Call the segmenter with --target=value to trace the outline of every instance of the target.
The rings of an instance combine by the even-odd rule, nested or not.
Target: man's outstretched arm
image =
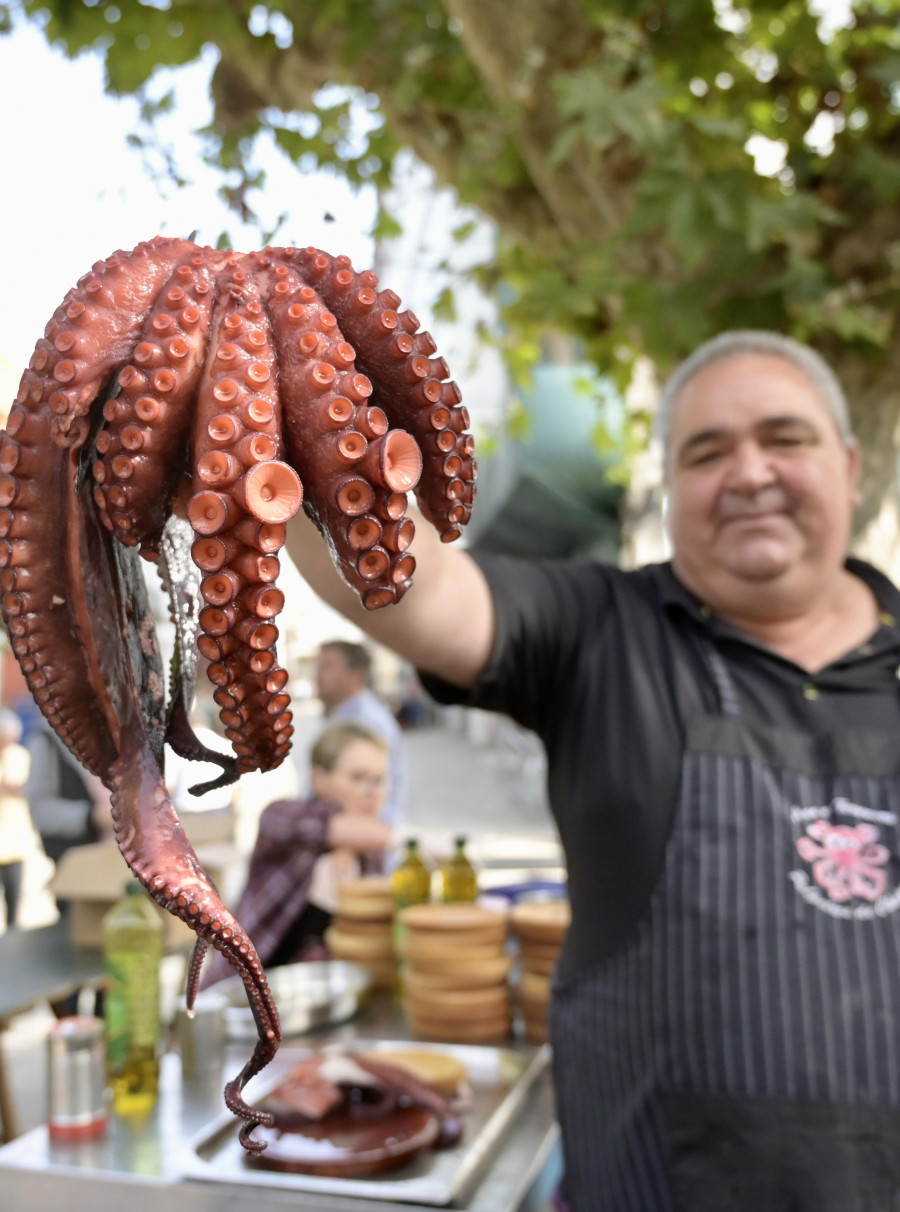
[[[464,550],[443,542],[424,519],[413,511],[417,531],[411,550],[417,561],[412,587],[398,604],[371,611],[364,610],[356,593],[339,577],[325,543],[302,510],[288,526],[287,549],[300,572],[319,596],[373,638],[388,647],[419,668],[462,688],[475,686],[490,656],[494,630],[494,608],[488,585],[479,567]]]

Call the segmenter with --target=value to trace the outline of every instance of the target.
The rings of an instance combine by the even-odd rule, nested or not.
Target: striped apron
[[[855,732],[815,735],[744,723],[727,666],[706,640],[708,665],[717,685],[721,713],[705,713],[692,678],[679,678],[686,742],[679,799],[663,869],[648,909],[626,945],[611,958],[553,990],[552,1043],[566,1166],[564,1191],[572,1212],[900,1212],[900,753],[900,736]]]

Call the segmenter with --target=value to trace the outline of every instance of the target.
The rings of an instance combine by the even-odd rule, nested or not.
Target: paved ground
[[[546,803],[544,755],[537,739],[505,720],[480,712],[448,712],[444,726],[418,730],[406,734],[410,773],[409,824],[428,832],[465,833],[471,836],[476,849],[486,857],[499,851],[504,840],[523,852],[533,847],[535,853],[555,852],[556,832]]]
[[[471,836],[473,855],[493,865],[484,872],[484,884],[515,882],[530,875],[555,878],[560,872],[546,865],[559,861],[555,830],[546,807],[543,755],[535,739],[508,722],[480,713],[453,709],[443,714],[439,725],[406,732],[410,779],[408,831],[421,837],[425,849],[440,854],[458,832]],[[47,1028],[54,1018],[44,1007],[18,1019],[0,1044],[8,1055],[23,1131],[42,1121],[45,1107],[44,1042]],[[55,919],[55,906],[44,886],[52,868],[42,856],[29,864],[23,916],[26,926],[37,926]],[[283,792],[269,783],[260,784],[255,796],[264,802]],[[298,728],[298,751],[303,751],[304,729]],[[310,719],[306,729],[313,736],[319,724]]]

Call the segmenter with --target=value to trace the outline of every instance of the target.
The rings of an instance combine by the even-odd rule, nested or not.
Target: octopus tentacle
[[[241,1092],[246,1081],[269,1062],[279,1046],[282,1028],[256,949],[224,904],[186,836],[163,780],[162,759],[164,730],[161,661],[155,645],[145,587],[135,550],[116,543],[91,512],[88,483],[81,485],[79,507],[72,515],[83,520],[78,529],[80,549],[79,568],[91,567],[92,598],[85,603],[84,631],[91,630],[91,639],[108,636],[116,623],[128,642],[120,648],[110,645],[112,666],[103,671],[102,683],[108,688],[118,726],[117,755],[103,778],[111,793],[111,811],[116,842],[129,868],[161,907],[184,921],[202,940],[222,951],[241,975],[260,1037],[249,1062],[226,1088],[226,1104],[251,1127],[262,1120],[259,1112],[245,1103]],[[248,1139],[247,1148],[254,1152],[261,1147]]]
[[[111,771],[112,812],[116,841],[131,870],[158,904],[193,928],[204,945],[198,949],[201,960],[208,944],[223,952],[242,977],[260,1037],[250,1060],[226,1087],[226,1104],[251,1126],[267,1121],[264,1114],[246,1104],[241,1093],[247,1081],[273,1058],[281,1040],[281,1026],[257,951],[223,903],[187,838],[165,786],[160,767],[143,735],[142,723],[132,715],[127,731],[123,731],[124,746]]]
[[[401,431],[389,431],[383,411],[370,406],[371,382],[356,371],[354,348],[341,338],[335,319],[301,278],[284,276],[270,293],[268,301],[285,389],[285,437],[289,456],[305,483],[307,512],[327,539],[338,567],[369,609],[399,598],[408,586],[412,559],[383,545],[384,523],[394,520],[389,516],[380,517],[375,492],[394,494],[394,506],[418,482],[422,460],[413,438]]]
[[[235,760],[232,756],[209,748],[198,739],[190,723],[181,687],[177,684],[173,689],[166,731],[166,742],[178,756],[188,760],[216,764],[222,768],[222,775],[212,781],[189,788],[190,793],[199,796],[210,790],[217,789],[235,782],[239,776]]]
[[[126,546],[140,543],[146,558],[158,558],[159,542],[177,485],[186,463],[186,444],[192,417],[190,406],[201,375],[214,297],[214,277],[208,257],[198,254],[181,263],[163,287],[144,324],[133,358],[118,372],[119,395],[104,404],[105,427],[95,436],[98,459],[94,465],[95,497],[102,520]]]
[[[200,568],[212,564],[201,584],[201,592],[208,605],[199,618],[205,635],[217,639],[218,658],[208,668],[208,677],[227,698],[219,714],[235,750],[238,772],[278,766],[290,748],[282,735],[289,698],[283,693],[288,674],[275,662],[274,645],[279,631],[271,621],[283,608],[283,594],[273,584],[279,565],[274,551],[262,558],[242,539],[239,524],[249,516],[261,522],[284,523],[299,507],[303,492],[296,472],[278,459],[281,405],[277,392],[275,356],[267,319],[254,282],[241,261],[231,269],[216,306],[208,367],[199,391],[194,440],[194,480],[205,486],[189,503],[188,514],[196,532],[213,543],[195,542],[191,555]]]
[[[91,656],[82,633],[83,618],[79,612],[81,589],[71,578],[71,563],[78,563],[78,508],[73,498],[77,463],[76,448],[64,449],[49,440],[53,416],[45,403],[26,411],[20,403],[13,407],[0,448],[0,528],[4,536],[0,543],[0,605],[13,648],[31,692],[45,716],[76,757],[93,773],[103,775],[116,753],[116,724],[111,714],[100,709],[91,676]]]
[[[292,253],[308,279],[337,318],[342,332],[358,351],[360,369],[376,384],[372,402],[380,406],[393,424],[414,434],[428,466],[417,495],[423,513],[447,543],[459,537],[460,527],[468,521],[475,494],[476,467],[467,411],[461,403],[461,394],[455,382],[446,380],[449,372],[445,359],[432,357],[437,348],[429,333],[419,331],[419,320],[409,311],[397,314],[400,299],[393,291],[376,292],[378,278],[369,271],[356,274],[348,257],[333,257],[312,247]]]
[[[201,970],[209,945],[208,941],[202,936],[197,937],[189,963],[186,980],[185,995],[186,1006],[189,1011],[193,1009],[199,989]]]
[[[152,241],[98,263],[69,293],[52,317],[24,373],[0,449],[0,509],[2,588],[0,608],[29,688],[46,717],[73,753],[91,772],[102,776],[115,752],[117,724],[113,714],[96,707],[97,688],[91,684],[91,655],[75,599],[84,592],[70,566],[78,560],[78,526],[74,490],[79,454],[90,428],[85,415],[122,359],[131,355],[147,302],[188,247],[183,241]]]
[[[436,1147],[450,1147],[458,1143],[462,1134],[462,1123],[446,1098],[433,1087],[418,1078],[414,1074],[390,1064],[390,1054],[386,1052],[384,1061],[365,1055],[355,1054],[353,1059],[362,1069],[400,1095],[411,1104],[424,1107],[434,1112],[440,1120],[440,1131]]]
[[[196,247],[179,239],[157,238],[139,245],[129,253],[118,252],[98,263],[70,290],[46,327],[44,336],[37,344],[21,388],[35,400],[45,399],[56,416],[54,435],[60,443],[83,440],[84,430],[77,423],[116,369],[131,358],[148,306],[179,261],[199,253]]]
[[[215,664],[240,649],[250,650],[249,665],[254,674],[271,674],[269,693],[279,693],[286,682],[285,671],[274,668],[274,653],[264,645],[274,642],[278,632],[272,624],[258,623],[250,634],[250,644],[246,645],[230,630],[235,615],[226,609],[208,606],[200,613],[205,632],[198,639],[198,646],[202,654],[210,661],[214,679],[218,674]],[[280,523],[263,523],[248,517],[235,527],[234,538],[252,550],[245,555],[248,560],[256,559],[263,570],[270,567],[264,562],[284,544],[286,527]],[[226,678],[225,683],[214,691],[214,700],[222,710],[222,718],[229,739],[238,744],[242,743],[242,735],[239,731],[228,732],[242,724],[248,712],[237,710],[246,704],[246,687],[237,682],[232,683]],[[277,736],[279,746],[287,744],[293,735],[292,714],[286,707],[271,720],[271,726]],[[194,547],[196,560],[197,554],[198,540]]]

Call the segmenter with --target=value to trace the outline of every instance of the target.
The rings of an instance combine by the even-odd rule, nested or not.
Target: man
[[[703,345],[674,375],[660,404],[673,560],[630,573],[598,565],[488,557],[445,548],[424,527],[417,531],[416,585],[396,609],[366,616],[342,596],[303,529],[293,534],[295,560],[321,592],[431,676],[427,684],[438,697],[503,710],[540,734],[548,751],[550,797],[567,857],[573,923],[555,977],[551,1032],[565,1159],[565,1195],[573,1212],[838,1212],[879,1212],[900,1206],[900,998],[900,744],[900,592],[873,568],[845,557],[860,465],[842,393],[830,370],[809,350],[775,334],[738,332]]]
[[[404,742],[399,724],[385,703],[371,689],[371,656],[363,645],[343,640],[333,640],[322,643],[317,659],[315,671],[316,692],[323,705],[325,716],[331,723],[343,720],[359,723],[384,739],[389,749],[390,762],[388,795],[381,813],[381,819],[392,825],[402,821],[406,799],[406,770]]]

